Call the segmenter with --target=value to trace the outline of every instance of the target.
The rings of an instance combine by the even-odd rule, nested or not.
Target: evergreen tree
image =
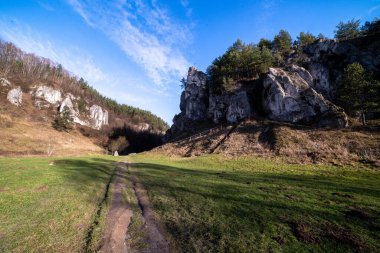
[[[312,34],[308,32],[304,33],[305,32],[300,32],[299,36],[297,38],[297,42],[298,46],[303,47],[316,41],[317,37],[316,37]]]
[[[272,49],[272,42],[270,40],[263,38],[261,38],[257,46],[261,49],[265,48],[264,47],[268,49]]]
[[[360,32],[359,28],[360,24],[360,20],[355,20],[353,19],[346,22],[347,23],[341,22],[336,26],[337,30],[334,31],[335,35],[335,38],[339,40],[344,40],[356,38],[356,37],[360,36]]]
[[[56,118],[54,119],[53,126],[56,130],[61,131],[68,131],[72,129],[73,127],[73,119],[71,115],[71,113],[68,107],[66,106],[65,106],[62,112],[57,114]]]
[[[275,49],[283,55],[285,55],[289,54],[292,46],[292,40],[291,36],[288,31],[281,29],[283,30],[280,30],[279,34],[274,37],[273,44]]]
[[[362,123],[364,125],[366,124],[366,120],[365,116],[366,112],[371,111],[376,111],[380,109],[380,103],[379,99],[380,89],[380,82],[373,79],[371,75],[367,73],[361,64],[357,63],[352,63],[354,64],[350,64],[345,68],[342,79],[341,84],[338,90],[338,98],[344,103],[346,108],[350,111],[360,111],[361,115]]]
[[[380,20],[379,18],[375,18],[372,22],[368,21],[361,27],[361,33],[366,36],[370,35],[374,35],[375,34],[380,33]]]

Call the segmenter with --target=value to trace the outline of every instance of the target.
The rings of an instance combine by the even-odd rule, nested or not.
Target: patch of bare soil
[[[132,215],[132,211],[125,202],[123,198],[123,189],[125,188],[125,184],[123,178],[126,171],[125,166],[119,166],[116,173],[114,187],[112,193],[111,202],[108,214],[106,220],[106,225],[105,232],[102,239],[101,244],[100,252],[129,252],[127,243],[126,245],[126,240],[128,228]]]
[[[150,253],[166,253],[170,252],[169,249],[169,245],[164,236],[163,237],[164,232],[163,227],[159,224],[155,218],[151,203],[150,202],[146,190],[143,189],[141,185],[137,182],[136,177],[132,176],[132,181],[133,189],[136,195],[138,201],[138,205],[141,211],[142,217],[144,221],[144,228],[147,232],[143,240],[147,247],[139,252]]]

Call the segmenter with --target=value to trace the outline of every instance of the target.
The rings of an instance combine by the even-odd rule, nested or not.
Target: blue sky
[[[366,21],[380,16],[380,0],[306,0],[302,1],[288,0],[140,0],[133,1],[125,0],[0,0],[0,37],[4,40],[13,42],[23,50],[48,58],[60,63],[73,74],[84,78],[103,94],[120,102],[149,110],[161,117],[170,124],[174,115],[179,112],[180,82],[181,77],[185,76],[188,68],[193,65],[204,71],[214,58],[220,55],[238,38],[246,42],[257,42],[261,37],[272,38],[281,29],[287,29],[294,39],[302,31],[323,34],[331,38],[337,23],[354,18]]]

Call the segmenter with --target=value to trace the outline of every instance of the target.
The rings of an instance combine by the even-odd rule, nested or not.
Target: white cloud
[[[163,90],[168,89],[167,84],[171,82],[178,82],[179,78],[185,74],[188,67],[189,63],[181,50],[193,39],[187,26],[176,23],[170,16],[166,10],[160,7],[154,0],[150,2],[141,0],[130,1],[122,0],[117,0],[107,1],[107,6],[101,1],[79,0],[67,0],[72,7],[85,21],[89,25],[100,30],[118,45],[125,53],[129,57],[140,66],[144,68],[147,74],[154,83]]]

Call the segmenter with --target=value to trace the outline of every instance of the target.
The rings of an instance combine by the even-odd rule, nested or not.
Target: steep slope
[[[163,120],[149,112],[126,105],[120,105],[115,101],[102,95],[94,89],[82,78],[77,78],[64,69],[61,65],[44,58],[25,53],[10,43],[0,42],[0,131],[2,137],[0,141],[0,155],[19,154],[39,154],[46,153],[47,145],[53,146],[54,152],[48,152],[54,155],[74,153],[79,155],[90,152],[99,152],[103,149],[122,152],[134,152],[149,149],[159,144],[161,136],[167,128],[167,124]],[[66,109],[74,123],[74,129],[68,133],[54,130],[52,124],[58,116],[63,114]],[[145,141],[147,136],[151,137],[144,145],[134,146],[143,137]]]
[[[354,62],[359,62],[377,78],[380,72],[380,63],[378,55],[380,49],[379,34],[347,41],[337,42],[333,40],[319,40],[303,49],[303,52],[298,50],[288,56],[283,66],[268,67],[267,72],[253,78],[236,79],[233,85],[221,91],[214,88],[211,77],[193,67],[189,70],[180,101],[180,113],[174,117],[172,125],[166,136],[169,143],[156,149],[159,152],[184,156],[190,156],[213,153],[233,155],[281,156],[294,162],[329,162],[337,164],[364,161],[379,164],[379,145],[380,141],[379,122],[375,120],[370,127],[358,127],[355,118],[349,118],[344,109],[336,104],[335,96],[344,68]],[[215,79],[222,80],[228,77],[222,76]]]
[[[380,166],[380,129],[379,124],[365,127],[350,127],[343,129],[329,129],[282,123],[266,120],[258,120],[248,119],[232,125],[223,125],[191,135],[187,137],[178,139],[168,143],[155,149],[154,152],[163,153],[169,156],[182,156],[186,157],[197,156],[214,153],[229,156],[243,156],[247,155],[252,156],[278,158],[294,163],[329,163],[337,165],[351,164],[352,165],[358,162],[363,162],[372,164],[376,166]]]

